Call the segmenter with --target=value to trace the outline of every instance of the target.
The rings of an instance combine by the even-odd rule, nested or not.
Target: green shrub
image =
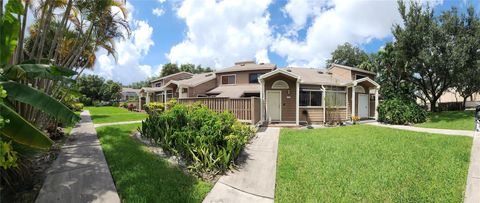
[[[84,104],[82,103],[76,102],[78,103],[74,103],[70,105],[70,108],[75,111],[80,111],[84,108]]]
[[[379,121],[391,124],[404,124],[421,123],[426,121],[427,117],[427,113],[424,109],[414,102],[412,101],[397,99],[390,99],[384,101],[380,104],[378,109],[379,117]]]
[[[175,104],[169,109],[159,114],[150,114],[148,118],[142,122],[142,126],[139,130],[142,137],[149,139],[153,142],[162,147],[165,151],[181,157],[187,161],[188,170],[198,175],[206,174],[213,175],[226,171],[234,165],[234,161],[238,156],[243,148],[254,134],[253,130],[249,126],[239,123],[231,112],[218,113],[211,110],[204,106],[200,105],[187,106],[180,104]]]
[[[144,107],[145,111],[149,114],[156,113],[162,113],[164,111],[164,107],[165,108],[163,103],[155,102],[151,102],[149,103],[144,105]]]

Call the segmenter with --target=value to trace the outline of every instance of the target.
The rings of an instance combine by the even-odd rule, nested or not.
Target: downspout
[[[300,78],[298,78],[296,84],[296,124],[298,127],[299,123],[299,90],[300,82]]]
[[[325,104],[326,90],[324,86],[325,85],[321,85],[323,93],[322,96],[323,112],[323,122],[325,125],[326,121],[326,108]]]

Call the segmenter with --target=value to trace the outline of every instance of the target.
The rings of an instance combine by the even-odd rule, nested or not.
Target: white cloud
[[[108,79],[121,82],[124,84],[130,84],[130,83],[146,79],[156,73],[158,68],[153,68],[149,65],[141,64],[140,62],[143,57],[148,54],[150,47],[154,45],[152,38],[153,28],[145,21],[140,21],[133,19],[130,23],[133,29],[131,38],[126,40],[116,41],[116,49],[118,53],[118,61],[116,62],[112,57],[107,55],[104,50],[97,53],[98,58],[93,71],[86,72],[96,74]]]
[[[161,8],[156,8],[152,9],[152,14],[158,17],[162,16],[165,12],[165,10]]]
[[[287,61],[290,65],[322,67],[332,51],[340,44],[347,42],[355,44],[360,44],[367,43],[375,38],[382,39],[391,35],[391,28],[393,23],[399,23],[401,18],[397,10],[397,1],[377,1],[373,3],[370,1],[359,0],[351,1],[335,0],[326,2],[319,2],[311,1],[303,2],[294,0],[289,2],[285,7],[285,11],[293,20],[293,26],[298,29],[303,28],[306,24],[308,18],[311,18],[312,24],[308,27],[305,39],[299,41],[287,35],[279,35],[272,44],[271,50],[282,56],[286,57]]]
[[[167,1],[165,0],[158,0],[158,2],[162,4],[163,3]]]
[[[180,6],[177,11],[179,18],[184,19],[188,28],[185,40],[171,48],[167,56],[172,62],[200,64],[213,67],[217,69],[232,65],[234,61],[255,59],[258,61],[269,61],[267,51],[268,47],[272,41],[271,30],[268,25],[269,19],[269,15],[267,9],[271,1],[269,0],[261,0],[249,1],[245,0],[227,1],[205,0],[206,1],[185,0]]]
[[[342,0],[314,1],[316,0],[290,0],[283,9],[284,14],[292,19],[292,23],[286,32],[278,35],[270,47],[272,51],[286,58],[288,64],[292,66],[302,66],[323,67],[326,60],[338,45],[348,42],[358,45],[369,43],[373,39],[382,39],[391,36],[391,28],[394,23],[401,23],[401,17],[398,11],[398,5],[396,1],[378,1],[352,0],[348,1]],[[442,0],[419,0],[425,6],[427,2],[433,7],[442,3]],[[306,29],[306,34],[305,39],[297,40],[298,31],[302,29]],[[310,19],[311,24],[308,23]]]

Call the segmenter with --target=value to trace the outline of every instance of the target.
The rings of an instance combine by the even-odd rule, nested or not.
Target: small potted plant
[[[352,119],[353,125],[356,125],[357,123],[360,119],[360,117],[358,116],[352,116]]]

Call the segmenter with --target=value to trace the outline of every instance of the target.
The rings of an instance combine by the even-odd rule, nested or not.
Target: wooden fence
[[[200,103],[205,105],[209,108],[217,112],[221,112],[228,111],[232,112],[236,117],[236,118],[242,122],[247,122],[253,124],[257,124],[260,120],[260,98],[256,97],[244,98],[229,98],[207,97],[203,97],[201,98],[181,98],[177,99],[178,103],[189,105],[196,103]]]

